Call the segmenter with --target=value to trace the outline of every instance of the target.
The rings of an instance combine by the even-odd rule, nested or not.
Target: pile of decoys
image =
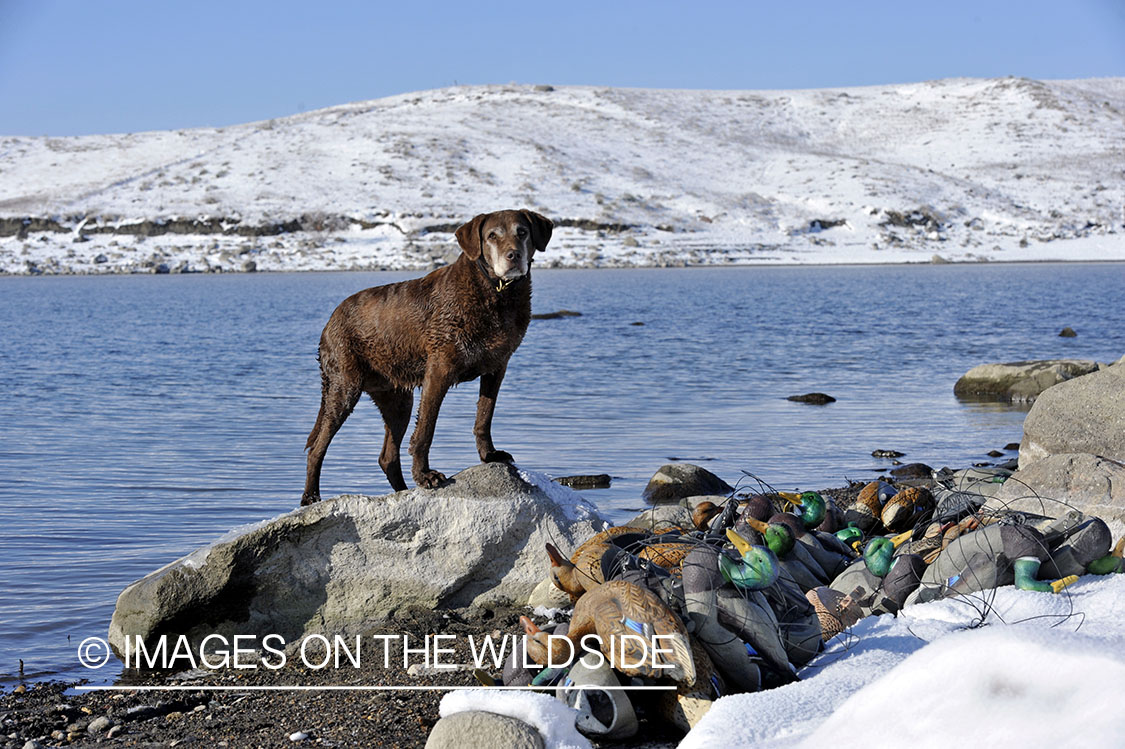
[[[798,673],[830,639],[870,614],[894,614],[906,604],[975,593],[1011,583],[1024,590],[1058,593],[1084,573],[1105,574],[1124,571],[1125,538],[1111,551],[1110,531],[1102,520],[1070,510],[1055,518],[1003,511],[984,512],[978,495],[939,484],[900,487],[879,481],[867,483],[843,509],[817,492],[734,495],[721,502],[701,501],[692,506],[691,522],[666,523],[644,514],[627,525],[604,529],[567,555],[548,543],[551,581],[574,603],[569,623],[540,626],[521,616],[525,647],[510,653],[501,682],[550,689],[579,712],[578,728],[591,737],[622,739],[636,733],[640,709],[689,730],[719,696],[782,685],[798,679]],[[638,686],[675,688],[656,691],[618,689]],[[478,673],[484,684],[501,683],[497,678]]]

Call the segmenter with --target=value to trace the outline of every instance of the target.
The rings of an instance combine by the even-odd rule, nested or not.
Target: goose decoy
[[[1090,574],[1103,575],[1125,572],[1125,559],[1122,558],[1125,553],[1125,535],[1122,538],[1116,545],[1111,553],[1107,555],[1095,560],[1087,565],[1087,570]]]
[[[804,524],[805,528],[814,529],[824,521],[827,510],[825,501],[819,493],[810,491],[800,493],[790,492],[778,492],[778,496],[782,498],[785,502],[801,510],[800,517]]]
[[[728,529],[726,535],[739,553],[740,561],[736,562],[725,555],[719,555],[719,569],[724,579],[737,587],[747,590],[760,590],[776,582],[780,573],[779,560],[769,548],[752,544],[732,529]]]
[[[590,642],[589,635],[596,635],[598,647],[614,669],[627,675],[654,679],[667,678],[674,682],[691,685],[695,682],[696,672],[687,633],[681,620],[652,592],[624,581],[610,580],[581,596],[574,608],[568,631],[564,636],[550,637],[525,616],[519,618],[524,630],[527,656],[537,664],[569,664]]]
[[[817,616],[821,631],[822,640],[826,642],[858,622],[865,614],[861,607],[848,595],[827,586],[822,586],[806,592],[806,598],[812,604]]]
[[[882,523],[887,530],[894,532],[912,528],[932,514],[935,506],[934,497],[928,489],[921,487],[908,487],[890,497],[883,506],[880,517]]]

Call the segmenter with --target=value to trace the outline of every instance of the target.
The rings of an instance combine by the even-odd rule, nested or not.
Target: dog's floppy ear
[[[528,221],[531,227],[531,235],[532,243],[536,251],[543,251],[547,245],[551,237],[553,228],[553,222],[540,214],[529,210],[524,209],[520,211],[521,215]]]
[[[480,231],[487,214],[479,214],[456,230],[455,235],[462,250],[470,259],[477,260],[482,254]]]

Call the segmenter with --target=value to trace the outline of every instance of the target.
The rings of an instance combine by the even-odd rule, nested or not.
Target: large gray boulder
[[[1022,468],[1049,455],[1068,453],[1089,453],[1125,463],[1125,364],[1117,363],[1101,371],[1053,387],[1039,397],[1025,419],[1019,462]]]
[[[1098,371],[1100,365],[1096,361],[1063,359],[984,364],[974,367],[957,381],[954,387],[954,395],[963,398],[1021,403],[1034,402],[1041,393],[1057,384]]]
[[[590,504],[573,491],[553,483],[545,476],[498,463],[477,465],[454,476],[448,485],[435,490],[414,489],[379,497],[344,495],[284,514],[179,559],[127,587],[119,596],[109,629],[110,643],[122,653],[126,637],[140,636],[148,644],[163,635],[186,635],[194,645],[211,633],[227,636],[277,634],[291,644],[305,634],[359,633],[400,606],[459,607],[506,601],[523,603],[546,572],[545,543],[573,547],[607,525]]]
[[[1102,457],[1085,453],[1056,454],[1041,459],[1014,473],[985,504],[985,510],[1010,509],[1059,518],[1070,508],[1077,509],[1087,515],[1099,517],[1112,524],[1125,523],[1125,464]]]

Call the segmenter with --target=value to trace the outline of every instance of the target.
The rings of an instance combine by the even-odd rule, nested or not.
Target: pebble
[[[897,458],[902,457],[906,454],[895,450],[876,449],[871,453],[872,457],[881,458]]]
[[[65,740],[66,735],[63,731],[59,730],[55,730],[49,735],[53,740],[60,741]]]
[[[179,719],[183,717],[183,713],[179,711],[169,712],[166,716],[167,720],[171,721]]]
[[[38,741],[34,740],[29,740],[23,745],[23,749],[41,749],[42,745]]]
[[[87,732],[91,734],[99,734],[107,730],[113,726],[113,721],[106,716],[100,716],[89,723],[87,727]]]
[[[308,738],[308,734],[304,732],[299,731],[293,733],[288,736],[289,740],[293,742],[297,742],[302,741]]]
[[[123,732],[123,727],[120,725],[115,725],[109,729],[106,734],[106,738],[112,739],[119,735]]]

